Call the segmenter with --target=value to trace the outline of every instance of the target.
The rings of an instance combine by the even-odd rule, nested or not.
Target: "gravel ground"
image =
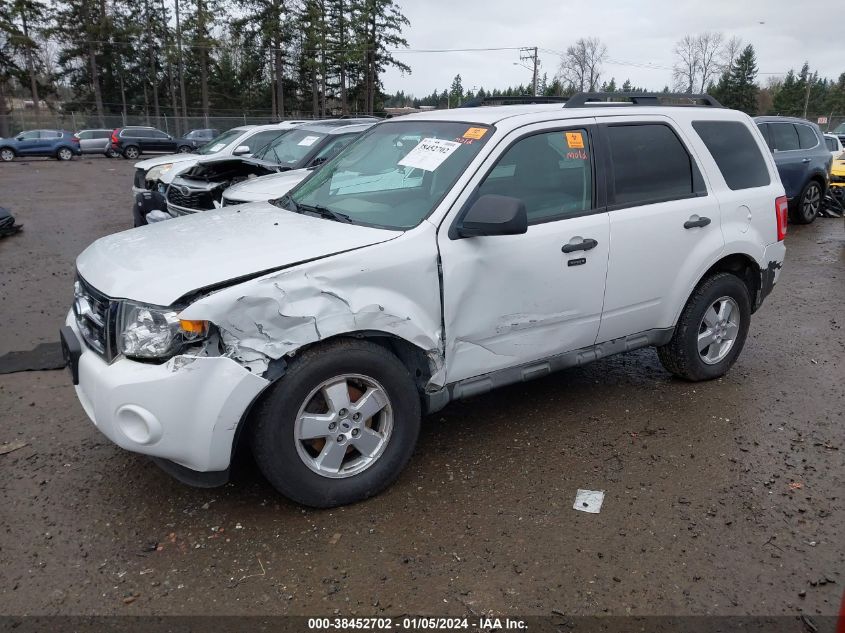
[[[63,370],[0,375],[0,442],[26,442],[24,447],[0,456],[0,614],[480,614],[548,615],[555,611],[576,614],[836,614],[845,581],[845,419],[845,235],[841,221],[820,219],[808,227],[790,227],[787,261],[779,285],[754,319],[744,353],[725,379],[695,385],[672,379],[660,366],[653,350],[643,350],[452,405],[426,420],[413,461],[395,485],[374,500],[331,511],[305,510],[276,495],[247,458],[237,465],[233,483],[217,490],[191,489],[170,479],[145,458],[122,451],[102,437],[87,419]],[[0,354],[53,340],[70,300],[74,258],[90,241],[131,225],[131,162],[97,157],[64,163],[37,161],[0,164],[0,205],[9,206],[25,227],[22,234],[0,241]],[[600,515],[571,509],[577,488],[606,490]]]

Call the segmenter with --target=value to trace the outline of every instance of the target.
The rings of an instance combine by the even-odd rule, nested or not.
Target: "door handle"
[[[598,243],[595,239],[588,238],[576,243],[566,243],[561,249],[563,253],[570,253],[581,250],[582,251],[587,251],[596,247]]]
[[[812,160],[809,158],[803,158],[801,162],[804,163],[808,163]]]
[[[706,217],[698,217],[694,215],[687,221],[683,225],[685,229],[688,229],[700,227],[704,227],[710,224],[711,222],[710,218]]]

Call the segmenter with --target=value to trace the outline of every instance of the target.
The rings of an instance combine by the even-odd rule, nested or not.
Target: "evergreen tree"
[[[756,84],[757,66],[755,53],[752,45],[748,45],[736,58],[728,69],[721,76],[719,82],[712,90],[713,95],[726,107],[740,110],[750,115],[756,115],[758,106],[757,101],[759,88]]]

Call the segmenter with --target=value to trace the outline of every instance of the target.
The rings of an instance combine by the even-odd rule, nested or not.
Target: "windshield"
[[[843,122],[834,129],[833,133],[838,135],[841,134],[845,134],[845,122]]]
[[[349,222],[403,230],[414,227],[427,217],[492,134],[490,127],[475,124],[413,120],[382,123],[374,127],[317,172],[290,195],[276,202],[284,208],[302,211],[317,210],[344,217]]]
[[[241,129],[232,129],[216,137],[206,144],[201,147],[195,152],[202,155],[207,155],[214,154],[222,150],[245,132]]]
[[[300,129],[294,129],[278,138],[265,147],[254,154],[255,158],[275,163],[293,169],[327,136],[323,133]]]

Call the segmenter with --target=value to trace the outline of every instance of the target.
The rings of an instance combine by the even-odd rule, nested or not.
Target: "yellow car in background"
[[[831,194],[841,203],[845,204],[845,152],[834,158],[831,169],[830,188]]]

